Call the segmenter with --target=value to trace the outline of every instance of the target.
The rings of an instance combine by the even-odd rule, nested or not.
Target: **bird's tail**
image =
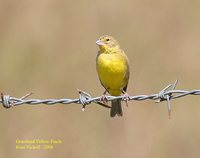
[[[111,109],[110,116],[113,117],[117,114],[118,116],[122,116],[123,114],[121,104],[121,100],[117,99],[118,100],[113,100],[111,104]]]

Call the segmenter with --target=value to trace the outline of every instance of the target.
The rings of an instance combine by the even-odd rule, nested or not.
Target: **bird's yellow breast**
[[[128,81],[126,77],[127,77],[128,69],[127,58],[122,54],[114,53],[116,54],[109,54],[101,53],[97,58],[97,70],[100,80],[103,85],[108,91],[111,95],[120,95],[122,90],[127,84]]]

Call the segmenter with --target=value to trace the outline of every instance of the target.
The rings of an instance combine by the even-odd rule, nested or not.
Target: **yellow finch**
[[[104,35],[99,38],[96,42],[96,43],[99,47],[98,56],[97,54],[96,62],[96,66],[98,75],[101,83],[105,89],[106,90],[104,94],[107,92],[111,95],[116,96],[120,96],[121,94],[126,92],[129,78],[129,68],[128,59],[126,55],[122,49],[120,47],[118,43],[113,37],[106,35]],[[121,100],[116,99],[118,100],[113,100],[111,104],[111,109],[110,116],[113,117],[117,114],[118,116],[122,116],[124,114],[122,113]]]

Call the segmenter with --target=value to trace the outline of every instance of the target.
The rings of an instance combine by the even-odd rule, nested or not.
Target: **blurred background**
[[[177,89],[183,89],[187,90],[200,89],[200,64],[199,60],[200,54],[200,18],[200,1],[160,0],[141,0],[105,1],[89,0],[85,1],[77,0],[73,1],[65,0],[17,0],[0,0],[0,91],[15,97],[20,97],[29,92],[35,93],[30,98],[44,99],[49,98],[78,98],[77,88],[87,92],[94,96],[101,96],[104,90],[100,84],[96,73],[95,60],[98,49],[95,42],[101,35],[108,34],[114,36],[120,43],[130,60],[130,78],[128,92],[131,95],[148,94],[157,93],[167,85],[179,79]],[[172,120],[168,119],[165,101],[156,105],[153,101],[129,101],[129,108],[123,105],[124,117],[109,118],[109,110],[93,103],[87,106],[85,112],[81,112],[81,106],[77,104],[64,105],[58,104],[50,106],[44,105],[24,105],[8,109],[0,108],[0,157],[9,158],[18,158],[27,157],[31,158],[40,157],[45,158],[66,157],[75,158],[79,157],[86,158],[120,158],[124,157],[151,158],[175,158],[179,157],[186,158],[191,157],[195,158],[200,156],[200,114],[200,96],[189,96],[171,101],[172,107]],[[17,150],[15,147],[17,139],[23,140],[42,139],[60,139],[62,143],[54,146],[52,150]]]

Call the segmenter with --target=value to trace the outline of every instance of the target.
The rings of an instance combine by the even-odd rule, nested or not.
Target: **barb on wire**
[[[170,87],[172,91],[173,90],[175,89],[178,82],[178,80],[177,80],[173,83],[175,84],[170,84],[167,86],[162,90],[158,93],[159,97],[159,99],[155,102],[158,103],[165,100],[167,101],[167,107],[169,120],[171,117],[171,109],[170,100],[172,96],[172,93],[170,93],[166,95],[165,94],[168,90],[169,92]]]
[[[26,98],[33,94],[29,93],[24,96],[20,98],[11,97],[10,95],[5,95],[1,92],[1,97],[0,104],[1,102],[4,108],[8,108],[20,105],[26,104],[31,105],[42,104],[51,105],[60,103],[61,104],[72,104],[70,103],[82,104],[82,109],[84,112],[86,105],[87,105],[91,103],[95,103],[104,107],[109,108],[111,107],[107,105],[102,102],[102,96],[96,97],[91,97],[91,95],[83,91],[79,90],[78,89],[79,97],[80,98],[72,99],[42,99],[44,100],[38,99],[28,99]],[[170,119],[171,113],[171,109],[170,100],[179,98],[184,97],[188,95],[200,95],[200,90],[193,90],[189,91],[185,90],[177,90],[175,89],[178,82],[178,80],[177,80],[172,84],[170,84],[160,91],[158,94],[142,95],[129,96],[129,100],[143,101],[144,100],[155,100],[156,104],[163,101],[167,101],[167,108],[169,117]],[[126,101],[124,97],[122,96],[112,96],[106,95],[108,96],[105,96],[107,101],[111,101],[117,99],[121,99],[122,101]]]

